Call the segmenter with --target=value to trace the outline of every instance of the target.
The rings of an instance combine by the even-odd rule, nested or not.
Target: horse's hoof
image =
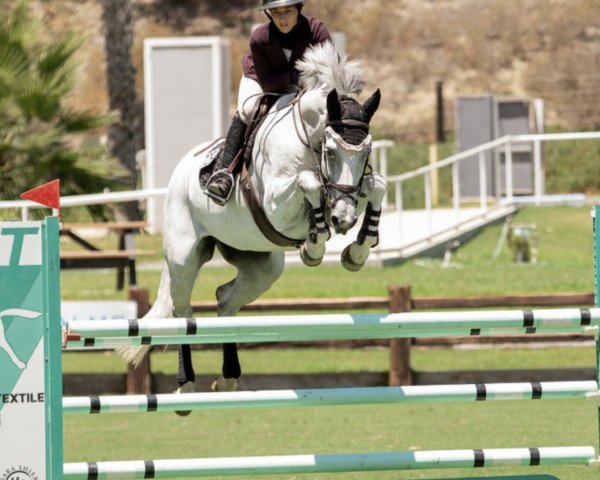
[[[311,267],[315,267],[321,264],[321,263],[323,259],[322,257],[318,258],[314,258],[309,255],[306,251],[304,244],[300,249],[300,256],[302,261],[306,266]]]
[[[365,262],[359,263],[354,261],[350,253],[350,245],[343,250],[341,257],[341,261],[342,265],[345,269],[349,271],[354,272],[358,271],[364,266]]]
[[[225,378],[221,376],[215,379],[211,385],[211,391],[216,392],[222,392],[237,391],[237,383],[238,383],[236,378]]]
[[[193,393],[195,392],[194,383],[189,381],[179,387],[174,393],[177,394]],[[180,416],[188,416],[191,412],[191,410],[176,410],[175,413]]]

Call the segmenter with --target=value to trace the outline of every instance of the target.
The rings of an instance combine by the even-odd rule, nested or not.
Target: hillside
[[[409,140],[432,140],[434,120],[434,86],[437,79],[444,82],[446,129],[452,129],[454,100],[458,95],[488,93],[500,96],[539,97],[546,101],[547,126],[566,129],[594,129],[600,127],[600,113],[596,100],[600,92],[600,3],[596,0],[330,0],[324,1],[308,0],[305,13],[321,18],[331,30],[346,32],[347,53],[363,61],[369,73],[368,93],[380,86],[383,96],[382,106],[374,120],[374,129],[377,135]],[[230,40],[233,98],[237,96],[237,80],[240,74],[240,62],[252,24],[264,20],[264,16],[254,10],[259,0],[134,0],[136,45],[134,55],[139,74],[138,85],[142,95],[142,59],[143,39],[149,37],[191,35],[224,35]],[[31,0],[31,4],[47,26],[50,37],[65,29],[77,29],[86,33],[87,39],[80,52],[81,76],[72,102],[105,110],[103,51],[100,0]]]

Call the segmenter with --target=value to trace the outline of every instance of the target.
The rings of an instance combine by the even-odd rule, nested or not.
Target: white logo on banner
[[[0,222],[0,266],[30,266],[42,264],[41,232],[39,223],[30,222],[28,223],[19,223],[17,227],[10,222]]]
[[[37,319],[42,313],[23,309],[8,309],[0,312],[0,349],[5,351],[16,366],[22,370],[26,368],[26,364],[21,361],[17,356],[5,336],[4,325],[2,322],[2,317],[13,316],[17,316],[29,319]]]
[[[38,480],[38,475],[34,471],[27,467],[22,465],[17,467],[13,467],[6,470],[0,480]]]

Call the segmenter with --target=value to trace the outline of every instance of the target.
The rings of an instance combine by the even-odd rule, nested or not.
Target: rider
[[[221,162],[223,167],[214,173],[207,182],[207,193],[218,205],[224,205],[229,198],[234,184],[232,163],[243,146],[247,126],[260,96],[263,92],[276,93],[285,93],[293,90],[298,84],[299,73],[294,67],[296,61],[302,57],[307,47],[330,40],[330,35],[323,23],[314,18],[302,15],[302,9],[306,0],[262,0],[262,6],[258,9],[265,12],[270,21],[256,28],[249,39],[250,49],[245,55],[242,62],[243,74],[239,87],[237,111],[227,134]]]

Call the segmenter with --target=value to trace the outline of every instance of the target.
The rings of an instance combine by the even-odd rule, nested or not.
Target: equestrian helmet
[[[260,11],[264,11],[264,10],[277,8],[300,4],[304,4],[304,0],[262,0],[262,5],[257,9]]]

